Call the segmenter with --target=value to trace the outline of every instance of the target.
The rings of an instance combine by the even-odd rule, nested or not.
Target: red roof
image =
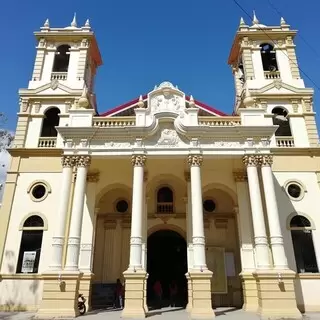
[[[101,114],[99,114],[99,116],[104,117],[114,115],[123,111],[127,109],[133,108],[133,106],[139,101],[139,97],[124,104],[120,105],[105,112]],[[212,107],[206,104],[201,102],[198,100],[194,100],[196,105],[200,108],[212,114],[214,114],[220,116],[228,116],[227,114]],[[189,101],[191,97],[187,96],[186,95],[186,100]],[[147,95],[145,95],[141,98],[146,99]]]

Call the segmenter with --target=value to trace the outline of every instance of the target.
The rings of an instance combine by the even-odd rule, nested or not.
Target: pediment
[[[155,86],[153,90],[147,94],[126,103],[99,115],[105,117],[134,116],[135,116],[135,110],[138,106],[138,103],[142,100],[148,114],[151,115],[163,112],[172,112],[178,114],[183,110],[189,107],[190,100],[190,96],[188,96],[176,86],[166,80],[158,86]],[[228,116],[225,113],[195,99],[194,100],[194,107],[199,108],[199,116]]]
[[[280,79],[275,79],[274,81],[265,86],[264,86],[259,89],[250,89],[251,93],[257,96],[262,95],[270,94],[271,95],[289,95],[293,94],[306,95],[314,94],[312,89],[303,88],[299,88],[288,84],[284,82]]]

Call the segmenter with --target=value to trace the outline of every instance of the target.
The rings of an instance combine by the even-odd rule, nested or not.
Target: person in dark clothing
[[[176,301],[178,290],[178,288],[176,282],[173,280],[171,283],[169,288],[170,292],[170,303],[171,307],[175,307],[176,305]]]
[[[123,294],[124,289],[122,284],[120,280],[121,279],[117,279],[115,291],[115,306],[120,307],[118,308],[123,309]]]

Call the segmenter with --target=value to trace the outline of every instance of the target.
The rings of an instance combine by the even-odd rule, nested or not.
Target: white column
[[[92,159],[88,156],[77,156],[76,167],[77,165],[77,175],[75,185],[73,204],[71,218],[69,234],[68,243],[66,263],[65,270],[72,271],[79,271],[79,259],[80,243],[83,214],[85,195],[87,174],[88,168]]]
[[[277,203],[271,166],[273,162],[273,159],[271,155],[262,155],[261,171],[266,202],[267,215],[269,227],[270,239],[273,258],[274,266],[277,269],[288,269],[288,264],[284,248],[283,238],[280,224],[278,208]]]
[[[266,269],[270,268],[269,254],[265,223],[261,196],[259,180],[257,167],[260,161],[260,156],[244,156],[243,159],[244,164],[247,166],[247,172],[249,188],[250,199],[252,216],[254,233],[254,238],[256,254],[256,261],[258,269]]]
[[[203,159],[201,155],[190,155],[188,158],[188,162],[190,166],[191,188],[191,197],[192,219],[192,228],[193,250],[193,269],[203,270],[207,269],[206,261],[205,248],[205,237],[204,232],[203,211],[202,194],[201,175],[201,169],[200,169]]]
[[[188,266],[188,270],[192,269],[193,267],[193,251],[192,224],[192,212],[191,195],[191,191],[190,174],[188,171],[186,174],[185,172],[185,177],[187,184],[187,189],[186,208],[186,212],[187,232],[187,252]]]
[[[147,239],[148,219],[147,204],[146,193],[146,188],[147,178],[147,174],[145,171],[144,175],[144,179],[143,200],[144,207],[143,205],[143,218],[142,243],[142,268],[146,270],[147,270]]]
[[[144,201],[143,195],[144,197],[144,167],[146,160],[146,155],[132,155],[133,175],[133,184],[132,207],[131,232],[130,243],[130,252],[129,269],[133,270],[142,268],[142,232]]]
[[[62,270],[62,259],[64,242],[66,226],[66,221],[68,210],[69,205],[70,193],[72,181],[72,175],[74,163],[74,158],[71,156],[62,156],[61,160],[63,168],[62,171],[62,176],[60,194],[60,199],[57,212],[57,222],[52,241],[52,260],[50,266],[50,270]]]

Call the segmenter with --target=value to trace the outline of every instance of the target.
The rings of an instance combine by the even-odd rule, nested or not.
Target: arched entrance
[[[153,288],[156,281],[158,280],[161,282],[163,293],[163,297],[161,305],[163,307],[170,305],[170,293],[169,288],[172,281],[173,281],[177,284],[178,290],[175,306],[185,307],[187,303],[187,281],[185,275],[187,271],[187,245],[185,239],[177,232],[170,230],[160,230],[153,233],[148,237],[147,244],[148,251],[147,258],[147,271],[149,275],[147,289],[147,300],[148,306],[152,308],[159,307],[157,303]]]

